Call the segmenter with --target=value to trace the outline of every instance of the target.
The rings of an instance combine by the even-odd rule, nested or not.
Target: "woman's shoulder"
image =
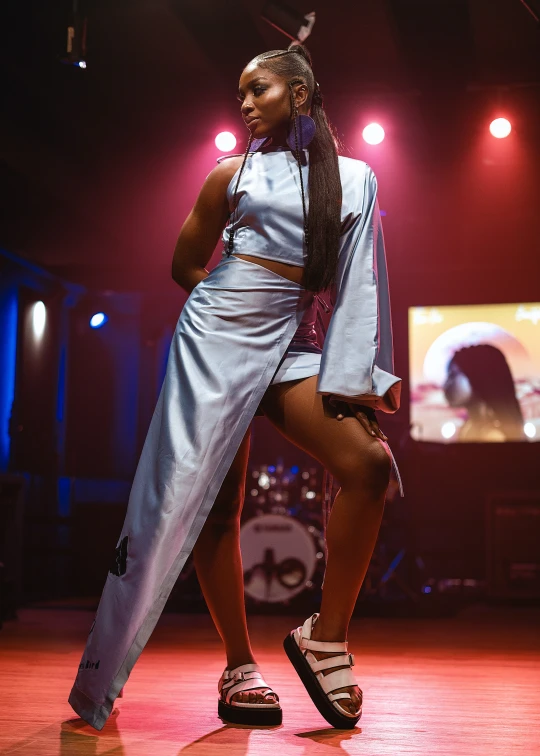
[[[338,155],[338,161],[340,172],[352,175],[356,177],[360,176],[364,176],[369,173],[373,173],[372,169],[365,161],[358,159],[342,155]]]
[[[233,177],[242,165],[244,155],[225,155],[217,159],[217,164],[212,170],[208,176],[206,181],[225,191],[226,191]]]

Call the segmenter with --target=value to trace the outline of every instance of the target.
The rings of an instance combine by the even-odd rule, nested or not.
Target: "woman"
[[[502,351],[491,344],[478,344],[461,348],[454,354],[447,367],[447,375],[443,388],[446,399],[451,407],[465,407],[469,416],[459,430],[456,440],[462,442],[489,442],[522,441],[527,440],[524,430],[524,419],[516,394],[515,385],[509,365]]]
[[[79,715],[100,730],[155,625],[182,566],[192,550],[200,585],[225,647],[228,664],[219,682],[218,713],[225,721],[277,725],[282,716],[277,695],[265,682],[253,655],[246,626],[239,534],[252,417],[261,412],[290,440],[318,460],[340,483],[327,528],[327,564],[321,610],[285,639],[286,650],[321,713],[336,727],[353,727],[361,715],[361,692],[351,671],[352,655],[346,653],[347,628],[379,531],[393,457],[372,409],[394,412],[399,408],[400,379],[393,375],[392,340],[384,249],[373,173],[365,163],[338,156],[306,49],[294,44],[288,49],[256,56],[240,77],[241,114],[251,133],[245,155],[224,160],[210,173],[179,237],[173,260],[173,278],[191,293],[180,316],[171,347],[166,375],[132,485],[125,524],[69,701]],[[318,292],[328,289],[334,307],[322,349],[314,337]],[[224,257],[210,273],[205,269],[224,225]]]

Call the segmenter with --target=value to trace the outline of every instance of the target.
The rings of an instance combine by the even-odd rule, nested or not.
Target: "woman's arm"
[[[358,200],[358,215],[343,241],[339,259],[335,303],[324,342],[317,388],[318,393],[330,395],[332,399],[393,413],[400,408],[401,379],[393,374],[393,347],[389,289],[384,241],[377,198],[377,181],[370,167],[364,164],[363,182],[358,181],[357,188],[362,190]]]
[[[188,292],[209,274],[205,267],[210,259],[219,239],[229,215],[229,208],[226,193],[228,185],[243,159],[239,157],[231,157],[216,166],[205,180],[194,206],[182,227],[174,251],[172,263],[172,279]]]

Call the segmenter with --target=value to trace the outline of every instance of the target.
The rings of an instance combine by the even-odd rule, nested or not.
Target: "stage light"
[[[306,14],[303,14],[282,3],[269,1],[265,3],[260,16],[268,23],[293,41],[299,41],[303,44],[311,32],[316,19],[316,15],[314,11]]]
[[[269,465],[268,468],[268,472],[272,472],[272,473],[276,471],[276,467],[273,465]]]
[[[529,438],[535,438],[536,436],[537,431],[535,425],[531,422],[527,422],[524,426],[524,431],[525,435]]]
[[[236,145],[236,138],[232,133],[228,132],[220,132],[215,139],[215,144],[218,149],[223,152],[228,152],[234,149]]]
[[[102,312],[93,315],[90,320],[90,327],[94,329],[100,328],[107,323],[108,317]]]
[[[267,489],[270,487],[270,481],[269,477],[265,472],[261,473],[260,474],[258,481],[260,488]]]
[[[376,123],[371,123],[365,127],[362,133],[363,138],[367,143],[372,145],[376,145],[382,142],[385,136],[385,133],[383,127]]]
[[[60,58],[60,62],[66,65],[70,65],[84,69],[86,68],[87,18],[82,7],[80,0],[72,0],[68,21],[65,51]]]
[[[46,320],[46,309],[44,303],[41,301],[39,301],[34,304],[32,314],[32,322],[33,332],[36,339],[40,339],[43,334],[45,328]]]
[[[501,139],[507,137],[510,133],[512,128],[510,122],[505,118],[498,118],[492,121],[489,128],[492,135],[496,138]]]
[[[441,434],[444,438],[448,439],[455,435],[456,431],[456,425],[452,422],[447,422],[443,424],[441,430]]]
[[[297,465],[295,465],[291,467],[291,473],[296,474],[299,472],[299,466]]]

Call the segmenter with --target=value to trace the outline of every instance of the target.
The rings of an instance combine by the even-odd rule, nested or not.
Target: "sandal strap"
[[[263,695],[267,695],[268,692],[273,692],[271,688],[270,688],[261,677],[260,683],[259,681],[249,681],[247,680],[237,683],[226,689],[226,694],[225,699],[226,703],[229,703],[231,699],[236,693],[259,689],[265,689],[267,692]],[[225,687],[222,691],[225,692]]]
[[[300,641],[300,648],[303,650],[311,650],[332,653],[347,653],[348,645],[347,641],[343,642],[329,642],[308,640],[301,636]]]
[[[314,673],[335,667],[346,666],[350,667],[354,665],[354,658],[352,654],[348,654],[346,655],[342,655],[325,658],[319,661],[310,663],[311,668]]]
[[[347,641],[343,642],[328,642],[311,640],[311,635],[313,627],[319,616],[318,612],[307,618],[302,627],[298,629],[299,641],[299,645],[302,650],[311,650],[332,653],[347,653]]]
[[[226,680],[234,678],[236,674],[243,673],[244,675],[247,673],[260,672],[260,666],[255,663],[246,663],[248,664],[240,665],[232,669],[225,669],[222,675],[222,679]]]
[[[327,695],[330,700],[333,701],[344,699],[352,700],[352,697],[350,693],[346,692],[341,692],[343,693],[328,693]]]
[[[218,691],[221,692],[221,689],[227,689],[236,684],[246,682],[251,683],[253,687],[259,687],[264,686],[265,682],[261,672],[249,672],[245,673],[241,672],[237,672],[232,676],[226,679],[222,678],[218,684]]]
[[[266,682],[260,671],[259,665],[250,663],[229,670],[225,669],[218,683],[218,691],[228,705],[233,697],[236,693],[259,689],[264,692],[262,696],[266,696],[271,693],[279,700],[273,690]]]
[[[319,680],[321,686],[326,694],[330,693],[336,689],[348,686],[354,686],[358,684],[351,669],[349,668],[334,671],[325,676],[323,675]]]

